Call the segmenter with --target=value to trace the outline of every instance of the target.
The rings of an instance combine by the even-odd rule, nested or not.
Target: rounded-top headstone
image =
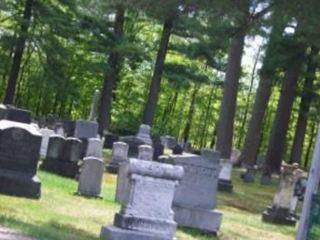
[[[140,144],[139,149],[138,159],[143,160],[152,161],[153,155],[153,148],[149,145],[141,145]]]

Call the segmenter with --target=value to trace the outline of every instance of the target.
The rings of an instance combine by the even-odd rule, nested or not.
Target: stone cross
[[[149,145],[141,145],[140,144],[139,149],[138,159],[150,161],[152,161],[153,157],[153,148]]]
[[[10,195],[32,198],[40,198],[41,192],[41,184],[39,179],[37,176],[37,171],[41,142],[41,135],[38,130],[29,124],[5,120],[1,120],[0,123],[0,193]]]
[[[266,211],[263,214],[263,220],[267,222],[277,223],[280,224],[295,225],[297,218],[295,214],[292,210],[292,201],[294,197],[294,189],[297,181],[302,175],[302,171],[295,165],[283,165],[281,171],[279,186],[274,198],[272,206],[268,207]]]
[[[143,161],[136,159],[129,159],[127,163],[120,165],[120,171],[126,172],[125,177],[125,185],[122,202],[121,211],[115,215],[113,226],[107,226],[102,228],[101,233],[101,239],[111,239],[152,240],[171,240],[175,239],[175,234],[177,225],[174,219],[174,215],[171,207],[176,186],[178,185],[179,181],[183,176],[183,167],[148,161]]]
[[[119,165],[127,161],[128,157],[129,145],[123,142],[115,142],[113,145],[111,162],[110,163],[107,168],[108,172],[113,173],[117,173],[119,168]]]
[[[92,102],[91,108],[90,112],[89,121],[96,121],[97,119],[97,112],[99,101],[100,95],[100,91],[96,89],[94,92]]]
[[[217,204],[217,190],[218,178],[221,167],[219,163],[220,155],[218,152],[203,149],[201,152],[201,156],[192,154],[178,155],[172,155],[171,157],[175,166],[182,166],[185,173],[180,185],[176,189],[174,198],[173,209],[175,213],[175,220],[179,225],[192,228],[198,229],[206,232],[217,233],[220,227],[222,219],[222,213],[215,209]]]
[[[87,196],[100,197],[101,197],[101,188],[104,170],[104,163],[102,159],[100,158],[89,156],[91,157],[88,157],[84,158],[80,171],[78,190],[78,194]]]

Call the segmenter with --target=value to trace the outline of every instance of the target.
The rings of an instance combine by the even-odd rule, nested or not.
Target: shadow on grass
[[[98,236],[77,228],[76,228],[70,224],[59,223],[55,221],[51,221],[45,224],[41,224],[37,225],[24,222],[10,217],[4,216],[0,216],[0,225],[17,230],[21,231],[22,233],[31,237],[34,237],[40,240],[59,240],[64,239],[73,240],[97,240]]]
[[[184,227],[179,227],[179,231],[180,230],[185,233],[195,238],[205,237],[211,239],[215,240],[219,240],[219,238],[216,234],[212,233],[208,233],[207,231],[207,233],[196,229]]]

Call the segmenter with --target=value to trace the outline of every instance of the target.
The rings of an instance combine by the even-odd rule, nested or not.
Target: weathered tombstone
[[[125,143],[128,144],[129,148],[128,155],[130,157],[137,158],[138,156],[138,149],[140,145],[142,145],[146,144],[143,140],[136,138],[138,137],[132,136],[127,136],[123,137],[120,137],[120,141]]]
[[[113,145],[112,156],[111,161],[107,168],[108,172],[113,173],[118,173],[119,168],[120,164],[121,164],[127,161],[128,157],[128,152],[129,148],[128,144],[127,144],[123,142],[115,142]]]
[[[152,145],[152,142],[150,134],[150,126],[145,124],[141,124],[139,130],[139,131],[136,136],[138,139],[142,140],[145,144]]]
[[[6,119],[12,121],[24,123],[29,124],[31,123],[31,112],[27,110],[18,108],[8,105],[7,108]]]
[[[96,89],[94,92],[93,97],[91,108],[90,112],[89,121],[96,121],[97,119],[97,113],[99,101],[100,93],[100,91]]]
[[[74,138],[65,138],[59,135],[55,135],[50,137],[48,147],[47,155],[45,159],[40,167],[44,170],[50,172],[63,176],[71,178],[75,178],[79,173],[79,166],[81,146],[81,140]]]
[[[183,154],[183,149],[178,143],[172,150],[172,154],[176,155],[180,155]]]
[[[283,165],[281,170],[281,174],[278,189],[274,197],[272,206],[268,207],[266,211],[264,212],[262,217],[263,221],[281,224],[292,225],[296,225],[297,217],[293,211],[291,211],[292,207],[292,199],[294,196],[294,190],[296,183],[301,176],[303,172],[294,165]]]
[[[54,131],[50,129],[44,128],[46,129],[40,129],[40,133],[42,134],[42,139],[41,144],[40,155],[43,157],[45,157],[47,153],[47,150],[50,136],[55,135]]]
[[[73,136],[80,139],[87,138],[96,138],[98,134],[98,126],[97,122],[91,121],[79,120],[75,122],[75,127],[74,134]]]
[[[154,160],[153,159],[153,148],[149,145],[141,145],[140,144],[139,149],[138,159],[150,161]]]
[[[103,143],[101,139],[99,138],[89,138],[88,141],[86,152],[85,156],[87,157],[91,156],[92,157],[103,158]]]
[[[91,156],[89,157],[84,158],[80,171],[78,190],[78,194],[87,196],[100,197],[101,197],[101,188],[104,170],[104,164],[103,159]]]
[[[201,156],[191,154],[187,154],[182,156],[176,155],[171,156],[175,165],[183,167],[185,173],[180,185],[176,189],[173,204],[173,209],[175,213],[175,220],[179,225],[187,227],[199,229],[203,231],[216,234],[219,230],[222,219],[222,213],[216,209],[217,202],[216,201],[218,177],[221,168],[219,163],[220,153],[209,150],[201,150]]]
[[[177,224],[174,220],[174,215],[171,207],[175,189],[179,181],[183,176],[183,168],[179,166],[175,166],[147,161],[143,161],[136,159],[131,159],[126,163],[121,165],[121,172],[123,168],[126,173],[127,183],[124,192],[121,211],[115,215],[113,226],[103,227],[101,231],[101,238],[111,240],[115,239],[132,240],[174,240],[175,236]]]
[[[172,149],[177,145],[177,141],[175,137],[171,136],[165,136],[166,140],[166,147],[170,149]]]
[[[7,109],[5,105],[4,104],[0,104],[0,120],[7,118],[6,117]]]
[[[106,134],[105,135],[104,148],[108,149],[112,149],[113,145],[113,143],[119,141],[119,136],[114,134],[108,133]]]
[[[40,198],[41,192],[41,184],[39,179],[37,176],[37,168],[41,143],[41,134],[31,125],[22,123],[5,120],[1,120],[0,123],[0,193],[30,198]]]
[[[63,128],[66,136],[68,137],[72,137],[74,136],[75,128],[75,121],[69,119],[65,119],[60,123],[59,123]]]
[[[56,129],[54,130],[57,135],[64,136],[66,135],[65,131],[62,125],[58,125],[54,128]]]
[[[257,171],[255,166],[248,166],[245,173],[241,174],[241,178],[242,178],[244,182],[251,183],[253,183],[255,181],[256,173]]]
[[[220,163],[222,167],[219,175],[218,188],[219,191],[227,192],[231,192],[233,191],[232,176],[232,170],[233,166],[231,160],[227,159],[222,159],[221,158]]]

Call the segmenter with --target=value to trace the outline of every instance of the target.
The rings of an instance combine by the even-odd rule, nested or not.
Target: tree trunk
[[[246,101],[244,114],[241,122],[241,126],[240,130],[239,137],[237,145],[237,148],[240,149],[242,142],[243,136],[245,132],[245,129],[248,116],[248,112],[249,110],[251,97],[252,93],[253,85],[255,78],[256,73],[257,65],[258,64],[261,50],[261,47],[259,47],[255,60],[252,71],[251,75],[251,79],[250,83],[249,90]],[[241,163],[240,161],[239,163]]]
[[[307,169],[309,162],[310,159],[310,155],[312,151],[312,147],[314,144],[314,139],[316,138],[317,132],[317,127],[316,129],[317,124],[314,122],[312,122],[311,131],[311,132],[308,145],[305,158],[304,167],[306,169]]]
[[[17,80],[19,75],[20,67],[24,49],[25,48],[28,32],[29,27],[30,25],[32,13],[33,0],[26,0],[23,16],[22,22],[21,24],[19,37],[17,39],[16,46],[14,52],[13,61],[11,67],[10,73],[6,90],[4,101],[5,104],[13,104],[14,100],[15,92],[17,84]]]
[[[270,38],[264,59],[263,65],[260,71],[260,79],[256,95],[254,104],[245,139],[244,144],[239,160],[242,164],[248,168],[252,168],[256,161],[256,157],[258,152],[263,126],[263,122],[268,104],[270,98],[272,87],[272,80],[275,73],[276,66],[274,66],[273,58],[276,54],[275,50],[278,43],[279,36],[281,37],[284,27],[280,26],[274,26]]]
[[[150,87],[148,99],[145,107],[143,116],[142,123],[152,126],[153,121],[160,90],[161,80],[162,76],[167,52],[171,33],[173,27],[174,17],[170,16],[171,17],[167,17],[164,23],[160,44],[159,50],[158,51],[155,65]]]
[[[111,110],[113,94],[112,93],[119,74],[120,68],[121,57],[119,53],[116,49],[113,49],[109,56],[108,63],[109,69],[105,76],[105,77],[102,89],[101,94],[98,117],[99,129],[99,133],[102,137],[105,130],[109,130],[110,126],[111,118]],[[123,35],[124,27],[124,20],[125,11],[122,6],[118,6],[116,12],[116,16],[114,28],[114,40],[116,45],[120,41]]]
[[[188,141],[191,127],[193,119],[195,104],[196,97],[198,92],[200,88],[200,86],[198,85],[196,86],[195,86],[191,96],[191,100],[189,109],[187,119],[185,128],[183,134],[183,138],[185,144]]]
[[[217,139],[216,148],[221,154],[221,158],[227,159],[231,157],[230,156],[232,148],[232,144],[234,125],[234,121],[236,106],[237,95],[241,70],[241,62],[243,53],[244,45],[245,34],[241,33],[233,37],[231,44],[228,57],[228,62],[224,85],[224,89],[223,98],[220,111],[218,123],[217,134]]]
[[[296,93],[296,89],[303,61],[304,52],[304,48],[300,46],[296,46],[297,51],[294,55],[286,71],[284,80],[282,84],[281,93],[280,98],[278,104],[277,111],[273,125],[266,155],[266,158],[263,171],[263,177],[267,179],[271,177],[272,172],[279,172],[281,166],[283,153],[291,112],[292,107]],[[295,49],[290,49],[291,51],[295,51]]]
[[[299,112],[294,139],[292,148],[290,162],[295,163],[301,164],[301,159],[306,131],[310,106],[312,99],[313,88],[313,84],[315,77],[317,66],[317,57],[320,50],[312,46],[311,52],[308,59],[306,76],[302,95],[300,105]]]

